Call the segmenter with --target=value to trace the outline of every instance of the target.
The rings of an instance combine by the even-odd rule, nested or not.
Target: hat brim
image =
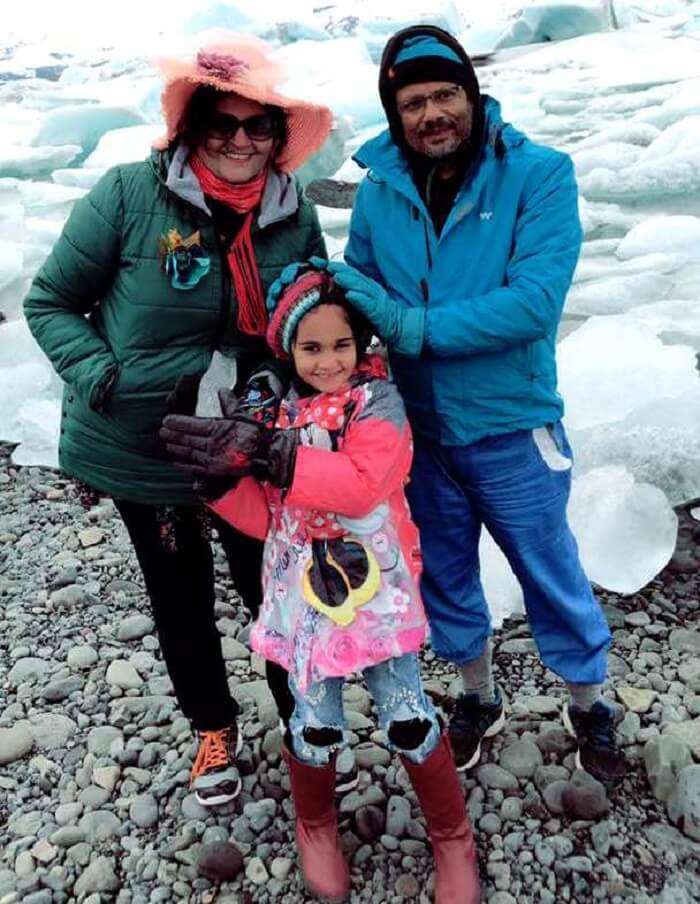
[[[166,133],[153,142],[153,147],[162,150],[168,147],[177,137],[184,113],[194,93],[200,85],[208,85],[224,93],[233,93],[252,101],[281,108],[285,112],[287,139],[275,159],[275,166],[282,171],[291,172],[297,169],[323,145],[331,130],[333,115],[329,108],[280,93],[263,80],[255,82],[244,71],[240,77],[226,80],[202,73],[194,63],[177,60],[162,61],[160,68],[166,76],[166,84],[160,97],[167,129]]]

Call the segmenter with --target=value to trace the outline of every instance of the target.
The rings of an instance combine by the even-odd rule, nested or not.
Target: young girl
[[[277,357],[292,360],[294,375],[293,385],[281,402],[273,430],[258,426],[252,446],[249,420],[234,428],[223,456],[237,465],[254,457],[253,472],[210,507],[241,531],[265,539],[263,578],[264,603],[251,635],[252,648],[288,670],[295,703],[285,750],[297,818],[296,835],[304,879],[312,893],[334,901],[346,900],[350,876],[340,848],[334,800],[335,756],[343,740],[343,678],[360,670],[371,692],[390,748],[397,752],[411,780],[428,824],[436,863],[436,901],[440,904],[470,904],[480,899],[474,841],[448,738],[421,684],[417,652],[425,639],[426,623],[418,588],[420,561],[417,532],[411,520],[403,490],[411,463],[411,438],[402,402],[380,359],[362,354],[370,335],[326,271],[309,269],[284,291],[270,320],[266,339]]]

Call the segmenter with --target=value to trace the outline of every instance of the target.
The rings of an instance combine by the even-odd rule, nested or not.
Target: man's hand
[[[179,415],[167,415],[159,432],[168,456],[179,469],[194,475],[209,477],[241,477],[251,472],[254,459],[261,457],[268,444],[269,429],[261,422],[247,415],[234,413],[232,417],[216,418],[202,418]]]
[[[327,268],[337,285],[344,291],[348,301],[367,318],[377,331],[381,339],[389,345],[397,353],[413,357],[419,355],[423,345],[425,312],[423,308],[405,306],[391,298],[383,287],[378,283],[347,264],[333,261],[329,263]]]

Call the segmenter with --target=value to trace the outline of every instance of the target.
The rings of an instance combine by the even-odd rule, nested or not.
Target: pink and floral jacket
[[[324,678],[349,674],[394,657],[419,650],[425,639],[427,625],[418,586],[421,564],[418,533],[410,515],[404,492],[412,457],[412,440],[402,400],[378,358],[372,358],[358,368],[349,384],[335,392],[301,397],[292,389],[281,404],[276,427],[300,431],[292,484],[286,492],[248,477],[210,507],[239,530],[265,540],[262,608],[250,637],[253,649],[291,672],[302,691]]]

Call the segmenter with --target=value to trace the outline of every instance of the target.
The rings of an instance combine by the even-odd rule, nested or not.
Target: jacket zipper
[[[222,288],[221,294],[219,327],[213,338],[213,348],[217,348],[220,340],[226,332],[226,328],[232,314],[232,298],[231,279],[229,270],[227,254],[220,236],[214,228],[215,237],[221,260]]]
[[[424,240],[425,244],[428,267],[428,276],[432,270],[433,263],[430,245],[427,222],[423,219]],[[424,304],[427,306],[430,297],[429,290],[428,279],[424,277],[420,279],[420,286]],[[413,205],[413,218],[417,221],[420,217],[418,209]]]

